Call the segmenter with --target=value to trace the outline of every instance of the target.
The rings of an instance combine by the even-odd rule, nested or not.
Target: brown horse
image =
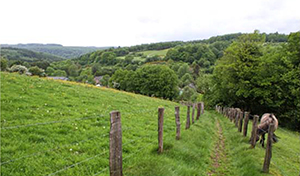
[[[269,125],[272,123],[274,123],[275,126],[274,131],[278,128],[278,121],[274,114],[268,113],[264,113],[260,121],[260,124],[258,125],[257,132],[256,143],[260,138],[260,143],[262,144],[262,147],[264,147],[265,134],[268,133]],[[273,142],[278,142],[278,137],[277,137],[274,132],[273,137]],[[260,137],[260,135],[261,136],[261,140]]]

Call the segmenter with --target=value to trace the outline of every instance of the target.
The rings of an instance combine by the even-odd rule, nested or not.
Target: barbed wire
[[[1,130],[13,129],[20,128],[29,127],[36,126],[45,125],[59,123],[63,123],[67,122],[78,121],[90,119],[102,117],[104,117],[104,115],[99,115],[97,116],[93,116],[80,118],[70,119],[66,119],[58,121],[43,122],[32,124],[20,125],[8,127],[2,127]]]
[[[1,162],[0,165],[4,165],[9,163],[12,162],[22,159],[36,156],[40,155],[44,153],[53,151],[63,148],[79,143],[84,143],[93,139],[98,138],[96,137],[93,137],[79,141],[75,141],[71,143],[65,145],[57,146],[54,148],[42,151],[37,152],[27,155],[14,159],[9,160],[4,162]],[[105,137],[109,135],[110,134],[105,134],[107,135],[102,135],[102,137]]]
[[[101,153],[94,156],[88,158],[79,162],[75,163],[64,168],[50,174],[47,175],[49,176],[54,175],[58,173],[69,169],[70,168],[74,167],[83,163],[91,160],[95,158],[105,154],[108,153],[109,150],[106,151]]]

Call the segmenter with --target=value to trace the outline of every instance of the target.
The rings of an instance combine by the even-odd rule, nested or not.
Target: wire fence
[[[48,152],[58,151],[60,149],[66,148],[75,145],[80,145],[86,143],[90,141],[94,141],[95,142],[101,139],[102,140],[110,135],[113,131],[107,131],[103,133],[96,136],[92,136],[82,140],[76,140],[67,144],[62,145],[58,145],[52,148],[31,153],[32,154],[24,155],[19,157],[6,160],[2,162],[2,156],[1,159],[0,166],[2,167],[5,165],[10,164],[14,162],[23,160],[28,158],[35,157],[42,155]],[[121,145],[124,147],[137,142],[144,143],[140,141],[143,139],[148,143],[142,146],[135,150],[135,152],[128,155],[123,158],[124,161],[143,151],[143,150],[155,143],[150,143],[148,142],[155,138],[155,133],[157,125],[157,118],[147,120],[143,119],[144,126],[142,130],[148,131],[146,135],[130,135],[134,138],[129,140],[126,138],[125,143]],[[54,121],[42,122],[26,124],[3,127],[0,129],[9,133],[9,130],[27,128],[33,128],[40,127],[48,125],[57,124],[62,124],[91,119],[101,118],[102,121],[105,115],[101,114],[99,115],[95,115],[86,117],[78,118],[72,118]],[[100,153],[82,160],[78,162],[68,165],[54,172],[47,174],[48,175],[55,175],[90,161],[100,156],[107,154],[110,151],[108,150]],[[157,113],[157,109],[153,109],[148,110],[134,111],[126,111],[122,112],[122,116],[135,115],[142,114],[146,116],[153,116]],[[136,129],[131,126],[125,126],[122,130],[123,134],[131,130]],[[167,133],[168,132],[175,130],[175,127],[165,126],[164,129]],[[104,172],[109,168],[107,162],[107,166],[103,169],[93,175],[98,175]],[[167,136],[171,136],[168,133]]]

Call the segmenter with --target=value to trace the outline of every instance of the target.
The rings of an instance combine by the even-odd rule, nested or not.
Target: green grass
[[[248,138],[243,137],[229,120],[213,111],[206,111],[200,118],[189,130],[185,130],[186,108],[176,103],[155,98],[104,88],[99,88],[89,85],[69,82],[50,80],[44,78],[30,77],[15,74],[1,73],[1,175],[45,175],[57,172],[56,175],[109,175],[108,165],[109,127],[110,129],[109,114],[112,110],[120,110],[122,118],[123,138],[123,174],[128,175],[207,175],[213,169],[211,155],[213,157],[218,136],[216,125],[218,121],[223,130],[226,154],[220,160],[220,167],[216,169],[215,175],[267,175],[261,173],[265,150],[258,146],[254,149],[249,149]],[[281,137],[280,142],[274,145],[270,171],[272,175],[299,175],[299,134],[282,129],[277,129],[276,134]],[[164,132],[164,154],[157,155],[157,107],[165,107]],[[174,106],[181,106],[180,112],[182,137],[180,141],[175,140]],[[57,121],[60,123],[55,123],[30,126],[25,125]],[[19,126],[19,128],[9,128]]]
[[[273,175],[294,176],[299,174],[300,158],[300,146],[299,133],[290,131],[280,128],[275,131],[276,135],[280,137],[280,142],[273,144],[272,151],[272,156],[270,168],[270,174],[265,174],[261,173],[264,160],[265,153],[265,149],[261,147],[258,142],[254,149],[250,148],[249,140],[250,138],[252,127],[252,121],[249,122],[248,127],[248,132],[247,137],[243,137],[241,133],[237,132],[237,128],[226,118],[214,112],[215,116],[219,118],[226,140],[226,150],[227,158],[229,161],[227,164],[228,169],[234,172],[230,175],[242,175],[246,176],[261,175]]]
[[[142,53],[147,56],[150,57],[157,55],[163,58],[164,57],[165,57],[169,49],[166,49],[162,50],[151,50],[139,52],[137,53]]]

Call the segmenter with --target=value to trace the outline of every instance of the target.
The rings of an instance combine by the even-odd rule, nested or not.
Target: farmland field
[[[148,57],[151,57],[157,55],[161,57],[165,57],[169,49],[165,49],[163,50],[151,50],[139,52],[137,53],[142,53]]]
[[[99,88],[91,85],[52,80],[44,78],[31,77],[1,72],[1,175],[109,175],[108,163],[109,131],[110,126],[109,119],[109,113],[113,110],[120,110],[122,119],[123,141],[123,175],[236,175],[284,175],[291,176],[299,174],[300,158],[299,154],[300,146],[299,133],[293,132],[280,128],[275,132],[280,138],[280,142],[273,145],[273,155],[270,168],[270,174],[261,173],[265,150],[259,145],[254,149],[250,149],[248,143],[249,137],[244,138],[229,120],[214,111],[206,111],[189,129],[185,131],[186,107],[173,102],[115,90],[106,88]],[[162,155],[157,155],[157,107],[165,107],[164,132],[164,151]],[[180,106],[181,127],[182,135],[179,141],[175,140],[174,106]],[[218,143],[221,135],[221,140],[224,144],[222,150],[218,151]],[[216,161],[216,153],[221,154]],[[252,123],[249,123],[250,132]]]

